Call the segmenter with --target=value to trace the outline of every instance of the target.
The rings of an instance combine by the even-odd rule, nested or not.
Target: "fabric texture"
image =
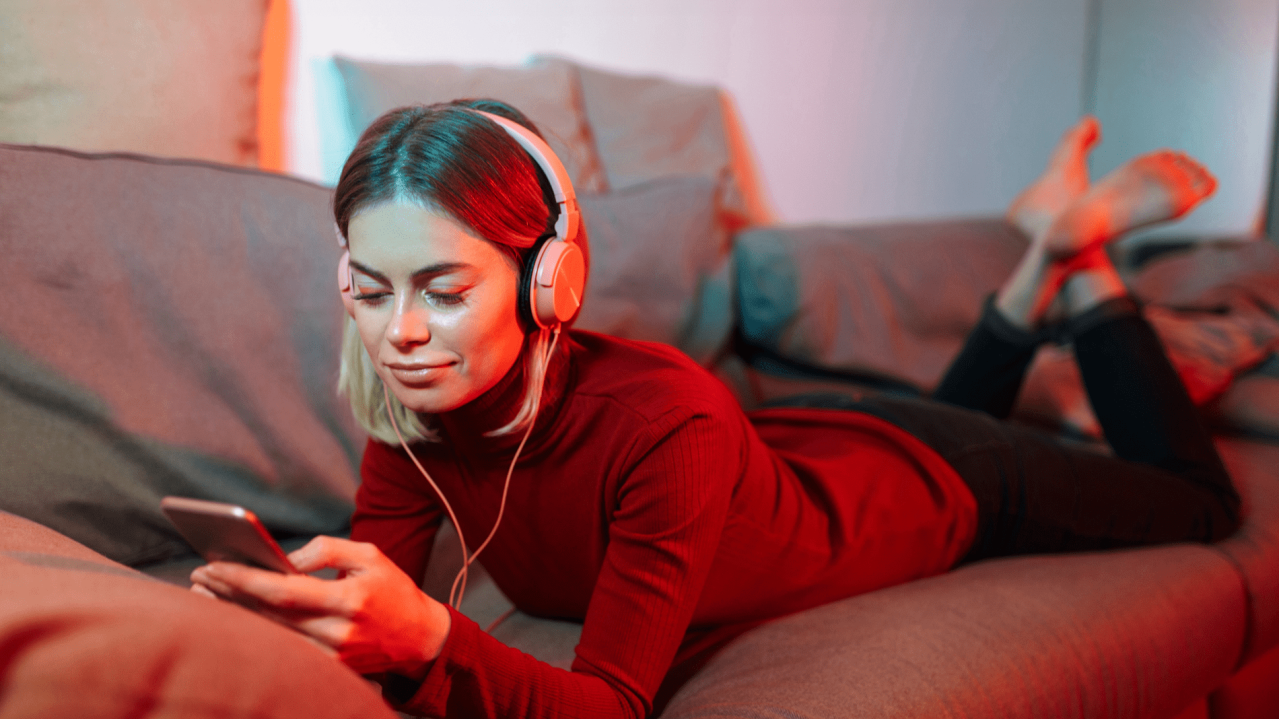
[[[720,192],[720,204],[728,223],[734,227],[764,223],[771,219],[747,144],[743,140],[731,101],[721,88],[683,83],[662,77],[616,73],[578,64],[584,112],[592,128],[601,161],[613,190],[623,189],[671,175],[694,175],[716,181]]]
[[[1228,561],[1210,547],[1172,546],[1108,553],[1008,558],[976,563],[939,576],[838,602],[759,627],[722,650],[670,701],[664,719],[737,716],[834,717],[1128,717],[1171,716],[1218,685],[1232,673],[1245,623],[1239,578]]]
[[[1279,346],[1279,250],[1270,241],[1205,246],[1160,257],[1127,274],[1126,280],[1135,295],[1145,302],[1143,313],[1154,328],[1194,403],[1204,408],[1218,429],[1279,439],[1279,382],[1273,379],[1279,372],[1266,372],[1264,362]],[[1086,398],[1069,348],[1044,347],[1036,357],[1017,407],[1017,415],[1080,436],[1101,437],[1101,429]]]
[[[0,269],[10,281],[0,306],[0,438],[7,461],[0,465],[0,508],[40,521],[119,561],[138,565],[190,550],[159,511],[160,496],[174,494],[241,503],[256,512],[271,529],[284,533],[336,532],[345,527],[356,485],[355,467],[364,440],[334,389],[343,312],[332,281],[336,250],[325,188],[276,176],[209,165],[0,146]]]
[[[538,59],[523,67],[464,66],[452,64],[400,64],[378,63],[339,57],[334,60],[341,77],[351,128],[357,137],[377,117],[394,108],[414,104],[430,104],[458,99],[486,97],[505,101],[525,113],[545,135],[548,144],[562,161],[579,195],[606,192],[609,186],[597,152],[591,130],[583,111],[577,69],[569,63],[554,59]]]
[[[1220,454],[1243,496],[1245,521],[1240,531],[1216,547],[1233,561],[1242,575],[1248,593],[1249,631],[1240,660],[1240,666],[1279,647],[1279,607],[1274,600],[1279,594],[1279,563],[1274,560],[1279,548],[1279,445],[1227,439],[1218,443]]]
[[[741,335],[751,353],[763,350],[764,359],[750,358],[753,368],[778,376],[798,373],[817,380],[824,373],[843,373],[842,382],[858,379],[864,384],[904,383],[924,393],[932,390],[978,316],[984,298],[998,288],[1024,251],[1026,240],[1002,219],[945,221],[853,227],[768,227],[739,233],[733,249]],[[1193,400],[1209,410],[1217,427],[1263,437],[1279,437],[1279,381],[1251,372],[1279,347],[1279,251],[1269,241],[1207,246],[1158,258],[1125,277]],[[1078,437],[1101,438],[1100,427],[1086,397],[1070,348],[1045,346],[1035,355],[1016,403],[1015,416]],[[744,403],[759,399],[759,379],[736,381]],[[770,355],[788,363],[774,367]],[[786,391],[764,389],[765,396]],[[728,366],[730,376],[742,374]]]
[[[572,674],[552,668],[501,644],[458,613],[443,652],[412,697],[390,690],[414,712],[496,717],[516,705],[529,716],[645,716],[722,642],[758,622],[855,594],[947,570],[971,542],[975,509],[968,491],[945,463],[912,436],[868,414],[781,408],[744,416],[725,388],[686,358],[667,347],[572,331],[567,359],[553,367],[549,400],[512,480],[503,523],[481,560],[501,590],[527,615],[584,621]],[[443,442],[416,444],[415,453],[452,503],[467,543],[477,544],[493,524],[516,438],[482,438],[481,433],[514,408],[523,389],[518,366],[497,388],[470,406],[438,417]],[[444,509],[401,449],[370,441],[366,451],[351,538],[375,543],[411,576],[420,577]]]
[[[581,210],[591,249],[589,275],[582,310],[573,326],[620,337],[663,342],[679,348],[700,363],[708,364],[725,348],[734,324],[730,236],[717,209],[717,190],[715,181],[695,176],[677,176],[657,180],[605,195],[582,197]]]
[[[0,7],[0,142],[51,145],[90,151],[123,151],[208,160],[238,165],[257,164],[257,102],[259,62],[267,0],[231,0],[215,3],[163,0],[2,0]]]
[[[1114,457],[1066,444],[1041,433],[993,420],[1006,418],[1035,346],[1017,333],[990,303],[933,397],[957,406],[947,413],[940,408],[916,408],[917,401],[886,398],[866,402],[903,417],[905,427],[940,453],[963,477],[979,503],[979,534],[969,559],[1010,554],[1091,550],[1188,540],[1207,542],[1223,540],[1238,528],[1240,498],[1218,456],[1201,417],[1134,301],[1125,296],[1105,301],[1066,322],[1080,370]]]
[[[1025,250],[1026,240],[1001,220],[965,220],[846,228],[824,226],[759,228],[740,233],[735,240],[734,255],[742,337],[748,342],[806,366],[893,376],[927,390],[934,387],[978,318],[983,299],[998,287]]]
[[[361,678],[292,631],[230,603],[212,600],[155,580],[112,561],[36,523],[0,511],[0,574],[5,578],[0,603],[0,718],[110,719],[140,716],[180,719],[225,717],[390,718],[395,716]]]

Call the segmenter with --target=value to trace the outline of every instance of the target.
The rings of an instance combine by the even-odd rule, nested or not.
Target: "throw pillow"
[[[692,174],[721,182],[721,208],[733,228],[769,222],[770,216],[739,119],[729,97],[718,87],[687,84],[660,77],[617,73],[579,65],[583,108],[594,134],[596,145],[611,188],[617,190],[641,184],[663,176]]]
[[[257,164],[257,86],[266,0],[231,0],[215,3],[166,0],[0,0],[0,111],[0,142],[42,144],[94,151],[124,151],[208,160],[239,165]]]
[[[369,62],[337,57],[335,63],[342,80],[350,124],[356,138],[377,117],[396,107],[415,104],[429,104],[463,98],[489,97],[507,102],[524,112],[546,136],[548,144],[564,164],[578,194],[600,193],[609,189],[582,109],[576,69],[566,62],[549,59],[537,60],[523,67],[464,66],[449,64],[392,64]]]
[[[581,198],[581,208],[590,245],[589,279],[576,327],[627,338],[658,341],[676,346],[703,364],[709,364],[726,344],[733,326],[732,281],[729,236],[717,206],[718,190],[714,180],[696,176],[673,176],[605,195]]]

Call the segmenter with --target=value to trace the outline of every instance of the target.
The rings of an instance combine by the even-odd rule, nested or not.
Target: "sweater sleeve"
[[[646,717],[652,710],[654,695],[670,667],[691,620],[715,554],[744,456],[741,428],[726,428],[723,421],[687,410],[673,410],[651,423],[630,448],[625,472],[610,497],[608,542],[603,564],[589,603],[572,671],[555,668],[498,642],[457,612],[442,653],[431,666],[419,689],[399,709],[431,716],[500,717]]]
[[[422,581],[436,534],[443,520],[444,512],[431,488],[418,480],[421,475],[402,450],[371,439],[366,444],[361,466],[361,484],[357,491],[355,512],[352,518],[351,540],[375,543],[380,550],[416,582]]]

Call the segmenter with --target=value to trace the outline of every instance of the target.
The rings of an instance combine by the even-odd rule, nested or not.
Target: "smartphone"
[[[168,496],[161,499],[161,509],[182,535],[207,561],[230,561],[289,574],[299,573],[253,512],[237,505],[182,497]]]

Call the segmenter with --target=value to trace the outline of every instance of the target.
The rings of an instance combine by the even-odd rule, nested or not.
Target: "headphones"
[[[470,109],[496,123],[531,156],[550,185],[559,211],[554,226],[554,231],[539,239],[529,254],[519,280],[517,310],[526,327],[548,329],[561,325],[574,317],[581,305],[586,275],[585,257],[576,241],[580,220],[579,208],[571,181],[562,163],[547,144],[532,131],[509,119],[487,112]],[[354,316],[353,284],[348,243],[339,233],[339,243],[344,250],[338,265],[338,285],[344,305],[349,315]]]

